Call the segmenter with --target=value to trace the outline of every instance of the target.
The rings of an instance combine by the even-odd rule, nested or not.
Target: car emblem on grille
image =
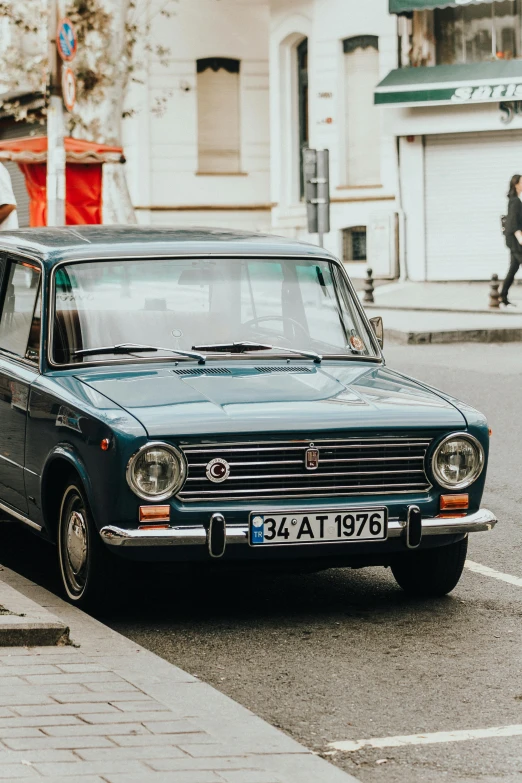
[[[317,470],[319,466],[319,450],[313,447],[312,443],[310,448],[306,450],[305,455],[305,466],[307,470],[312,471]]]
[[[224,482],[230,476],[230,466],[228,462],[221,458],[215,458],[208,463],[206,467],[206,475],[209,481],[216,483]]]

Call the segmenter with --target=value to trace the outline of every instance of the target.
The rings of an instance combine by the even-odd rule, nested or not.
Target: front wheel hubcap
[[[69,582],[75,592],[81,592],[85,585],[85,568],[87,563],[88,549],[88,539],[87,526],[83,509],[72,509],[69,513],[64,530],[65,568]]]

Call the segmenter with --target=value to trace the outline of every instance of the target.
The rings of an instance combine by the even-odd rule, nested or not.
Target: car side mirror
[[[384,344],[384,333],[383,322],[382,317],[378,316],[370,318],[370,324],[372,328],[377,339],[378,344],[382,348]]]

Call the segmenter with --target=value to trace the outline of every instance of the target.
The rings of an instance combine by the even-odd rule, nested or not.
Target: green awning
[[[389,7],[390,13],[398,14],[415,10],[421,10],[461,6],[473,4],[478,4],[487,2],[502,1],[500,0],[389,0]]]
[[[455,105],[485,103],[499,103],[505,101],[522,100],[522,60],[512,60],[460,65],[447,65],[405,68],[393,70],[375,89],[374,104],[395,106],[434,105]]]

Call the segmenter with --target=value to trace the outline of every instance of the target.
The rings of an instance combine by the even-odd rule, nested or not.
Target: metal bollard
[[[500,306],[501,296],[499,292],[500,282],[497,274],[493,274],[490,282],[489,303],[489,308],[494,308],[498,309]]]
[[[367,268],[367,278],[364,285],[364,294],[363,303],[374,303],[374,285],[373,272],[371,268]]]

